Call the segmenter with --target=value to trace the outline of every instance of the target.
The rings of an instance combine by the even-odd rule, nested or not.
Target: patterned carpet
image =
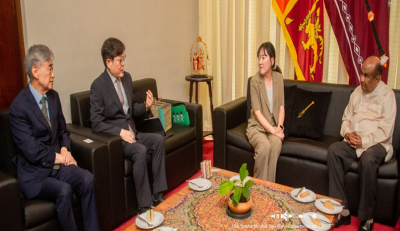
[[[213,185],[211,189],[203,192],[192,191],[176,201],[168,208],[162,211],[165,217],[163,224],[165,226],[175,227],[181,230],[231,230],[237,228],[241,230],[256,230],[261,228],[268,229],[301,230],[306,229],[302,224],[297,214],[302,214],[305,212],[317,211],[312,203],[300,203],[292,199],[289,192],[279,190],[260,184],[256,184],[251,188],[253,204],[252,206],[253,212],[249,218],[242,220],[232,219],[226,213],[228,195],[222,196],[218,194],[219,185],[228,178],[220,174],[214,173],[211,179]],[[292,214],[296,216],[285,219],[275,219],[275,214]]]

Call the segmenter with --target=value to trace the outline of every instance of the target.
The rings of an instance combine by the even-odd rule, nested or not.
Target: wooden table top
[[[187,184],[186,186],[176,193],[167,198],[167,199],[156,207],[155,206],[154,211],[159,211],[159,212],[164,210],[171,206],[174,202],[182,197],[186,194],[190,192],[191,190]],[[293,190],[294,188],[275,183],[265,181],[252,177],[251,177],[254,182],[258,183],[278,189],[289,192]],[[233,176],[238,175],[238,173],[233,172],[222,169],[220,169],[219,173],[228,177],[232,177]],[[317,212],[325,216],[329,219],[331,223],[335,224],[335,223],[337,219],[338,215],[331,215],[323,213],[319,211]],[[132,223],[130,226],[123,230],[127,231],[144,230],[139,228],[134,224],[136,223]],[[340,203],[341,203],[341,200],[322,195],[316,194],[317,199],[324,198],[326,198],[334,200]],[[330,230],[333,230],[333,224],[331,228]],[[217,168],[212,168],[215,169],[219,169]],[[161,226],[163,226],[162,223]]]

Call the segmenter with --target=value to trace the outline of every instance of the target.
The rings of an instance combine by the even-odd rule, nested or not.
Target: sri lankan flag
[[[295,72],[298,80],[314,81],[321,82],[323,73],[323,48],[324,44],[323,33],[323,14],[324,16],[323,0],[273,0],[272,3],[273,8],[282,27],[284,36],[295,65]]]

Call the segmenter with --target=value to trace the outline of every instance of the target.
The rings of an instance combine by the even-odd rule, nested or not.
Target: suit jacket
[[[256,132],[267,133],[266,129],[260,124],[254,115],[254,111],[260,110],[262,114],[270,124],[274,124],[273,123],[270,111],[270,107],[264,79],[259,72],[250,80],[251,87],[250,85],[251,103],[252,107],[251,112],[251,117],[249,118],[247,132],[247,136],[250,137]],[[273,116],[278,124],[279,110],[280,106],[284,106],[284,89],[283,76],[278,72],[272,71],[273,93]]]
[[[10,116],[10,123],[14,141],[18,149],[17,156],[13,159],[17,166],[17,173],[23,195],[29,199],[35,197],[40,192],[43,182],[51,172],[55,161],[55,152],[59,153],[62,146],[67,146],[70,150],[71,142],[62,110],[58,93],[53,90],[47,91],[48,109],[52,126],[50,127],[28,86],[27,86],[17,96],[12,103],[9,110]]]
[[[118,136],[120,136],[121,129],[129,130],[128,123],[136,134],[137,132],[132,117],[132,116],[136,117],[147,116],[149,112],[146,111],[146,105],[143,103],[137,103],[132,100],[132,79],[129,73],[125,72],[122,78],[122,82],[128,102],[129,108],[126,115],[123,110],[123,106],[120,101],[113,83],[106,69],[91,85],[90,96],[91,107],[90,112],[90,116],[92,124],[92,130],[98,132],[106,132]],[[140,136],[135,138],[139,140]]]

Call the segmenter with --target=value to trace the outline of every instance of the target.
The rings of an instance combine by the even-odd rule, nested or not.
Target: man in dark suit
[[[149,206],[155,206],[165,200],[161,192],[167,189],[167,185],[165,173],[165,158],[164,137],[158,134],[146,133],[138,133],[135,126],[132,116],[137,117],[149,116],[150,112],[150,108],[153,101],[153,95],[149,89],[146,93],[146,103],[137,103],[132,100],[132,80],[130,74],[124,71],[125,59],[125,46],[121,41],[115,38],[109,38],[103,44],[101,52],[105,69],[103,73],[92,83],[90,99],[91,103],[91,119],[93,131],[100,132],[107,132],[122,138],[123,152],[125,158],[132,160],[133,164],[133,175],[139,207],[139,215],[149,209]],[[153,189],[153,196],[151,194],[147,172],[147,167],[146,156],[148,152],[152,157]]]
[[[35,45],[29,48],[24,61],[25,70],[29,77],[30,81],[29,85],[22,90],[14,100],[10,107],[10,122],[13,138],[18,148],[18,153],[14,160],[17,166],[17,171],[21,189],[21,195],[28,199],[42,199],[51,201],[55,203],[60,225],[63,230],[77,230],[73,212],[72,199],[73,193],[81,199],[81,205],[85,230],[98,230],[98,224],[94,190],[94,176],[88,171],[77,167],[77,163],[70,152],[71,142],[62,110],[58,93],[52,89],[55,76],[53,70],[53,53],[49,48],[43,45]]]

